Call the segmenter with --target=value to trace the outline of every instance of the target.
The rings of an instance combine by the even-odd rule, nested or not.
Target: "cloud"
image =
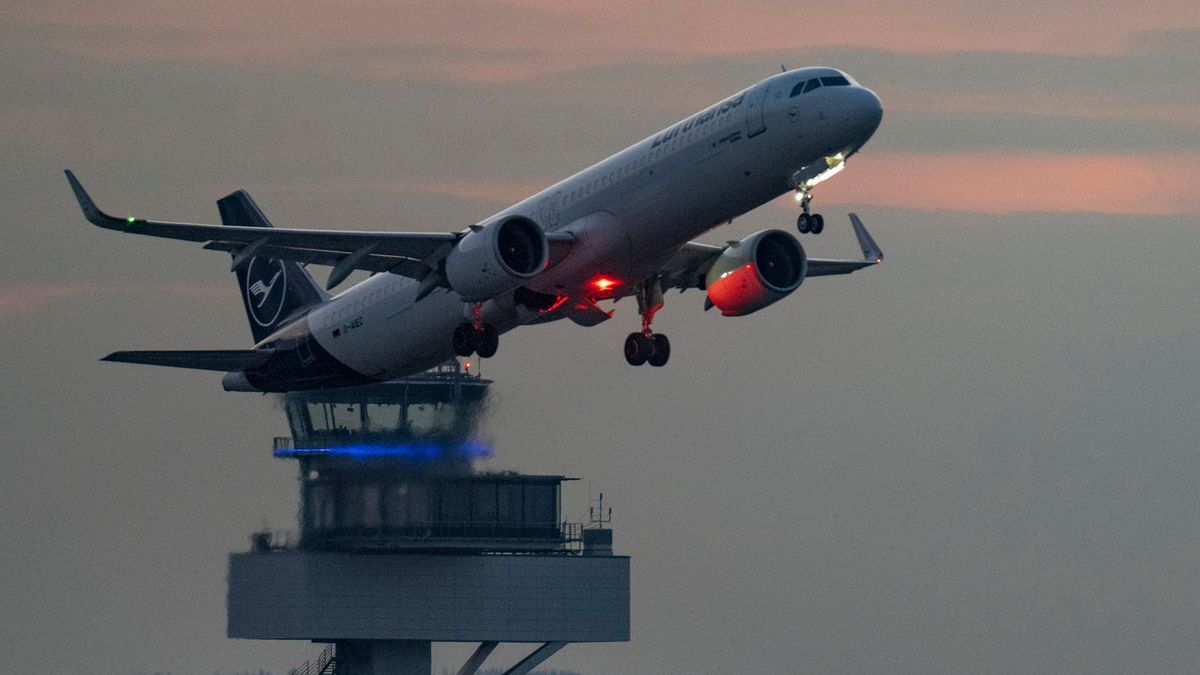
[[[1092,212],[1133,215],[1200,214],[1200,153],[1182,153],[1153,156],[1095,153],[983,152],[977,153],[866,153],[849,161],[847,171],[818,189],[817,200],[837,203],[858,202],[917,209],[953,210],[989,213],[1041,212]]]
[[[329,179],[297,180],[285,179],[260,185],[265,188],[283,193],[313,196],[337,196],[370,194],[396,196],[433,196],[475,201],[487,204],[510,204],[531,195],[553,183],[554,178],[532,175],[523,177],[501,178],[492,178],[485,176],[459,176],[450,177],[374,179]]]
[[[1200,56],[1200,28],[1196,27],[1159,30],[1137,31],[1131,37],[1130,44],[1133,51],[1155,54],[1167,54],[1194,58]]]
[[[1200,214],[1200,153],[1173,153],[1145,156],[1106,152],[1061,153],[1025,150],[960,152],[886,151],[864,152],[849,161],[847,171],[819,187],[816,191],[817,204],[864,204],[919,210],[945,210],[995,214],[1030,212],[1081,212],[1139,215]],[[549,174],[499,178],[481,173],[431,178],[372,180],[283,180],[268,187],[277,192],[331,197],[377,195],[385,199],[419,195],[441,197],[477,204],[477,212],[501,208],[530,196],[563,177]],[[789,196],[772,207],[795,211]]]
[[[201,303],[229,302],[233,294],[227,285],[186,284],[130,284],[79,282],[58,283],[0,284],[0,320],[29,318],[49,311],[59,304],[113,297],[124,297],[129,298],[170,296],[182,301]]]
[[[1188,57],[1139,51],[1096,56],[1023,54],[1001,51],[977,51],[954,54],[857,52],[845,51],[836,60],[846,68],[870,72],[868,84],[878,91],[889,109],[926,111],[975,112],[1069,116],[1085,119],[1143,119],[1196,125],[1195,107],[1200,104],[1200,90],[1190,82],[1190,73],[1200,66],[1200,54]]]
[[[1008,48],[988,51],[989,41],[962,42],[986,21],[1001,35],[1013,9],[925,2],[899,9],[885,4],[865,21],[893,21],[896,35],[819,31],[825,8],[805,8],[802,28],[795,8],[762,1],[726,6],[669,2],[626,17],[621,0],[614,3],[458,2],[409,4],[405,23],[390,26],[395,7],[366,2],[306,5],[204,2],[174,9],[124,2],[72,7],[65,3],[11,7],[0,50],[0,77],[7,99],[0,107],[0,148],[12,161],[7,176],[21,181],[36,166],[74,166],[86,177],[119,165],[139,172],[119,183],[91,180],[100,197],[180,220],[213,218],[172,206],[206,201],[238,187],[288,192],[279,222],[311,222],[306,214],[328,198],[337,218],[389,227],[467,222],[534,192],[774,71],[777,64],[835,63],[881,93],[885,121],[849,174],[822,188],[823,198],[987,212],[1073,208],[1118,213],[1193,213],[1195,182],[1185,160],[1200,153],[1199,91],[1193,81],[1200,57],[1186,46],[1195,29],[1167,29],[1165,17],[1185,26],[1197,9],[1160,2],[1131,18],[1119,12],[1080,12],[1100,48],[1025,50],[1025,32]],[[1022,25],[1040,36],[1050,20],[1083,6],[1069,3],[1027,15]],[[681,35],[680,26],[706,26],[723,16],[729,28],[716,40]],[[924,33],[908,25],[923,11],[947,37],[908,46]],[[959,169],[972,179],[970,190],[955,190]],[[165,207],[130,189],[172,200]]]
[[[394,61],[380,72],[411,67],[499,79],[535,75],[564,68],[613,61],[638,52],[672,59],[855,47],[905,52],[945,53],[986,50],[1039,54],[1119,54],[1136,37],[1188,23],[1200,24],[1200,12],[1191,0],[1163,0],[1136,8],[1117,2],[1106,8],[1081,0],[1059,2],[963,3],[952,0],[917,0],[908,2],[859,0],[803,6],[780,1],[669,0],[653,3],[624,0],[604,2],[438,0],[396,3],[362,1],[297,3],[274,0],[250,3],[216,0],[167,5],[124,0],[83,4],[60,2],[29,2],[7,9],[10,24],[51,28],[55,47],[73,54],[125,62],[143,60],[221,64],[239,68],[321,69],[324,58],[347,46],[410,49],[408,61]],[[461,49],[468,59],[445,54]]]
[[[1200,149],[1200,144],[1189,140],[1200,137],[1200,118],[1190,123],[1129,118],[1095,119],[1077,116],[1012,112],[959,112],[952,109],[928,110],[888,110],[882,126],[868,146],[868,152],[903,150],[923,152],[1021,150],[1074,153],[1099,152],[1140,152],[1169,153],[1184,149]]]

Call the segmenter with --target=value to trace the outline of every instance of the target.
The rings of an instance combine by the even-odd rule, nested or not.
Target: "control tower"
[[[612,532],[601,519],[587,527],[563,519],[560,493],[567,476],[478,472],[473,460],[490,455],[489,447],[475,439],[476,424],[486,408],[489,381],[464,372],[454,362],[419,376],[362,387],[286,394],[284,401],[292,436],[274,439],[274,455],[298,461],[300,490],[298,538],[255,533],[250,552],[230,554],[227,635],[232,638],[303,640],[331,644],[319,658],[296,672],[347,675],[388,673],[430,675],[432,641],[480,643],[458,674],[475,674],[499,642],[531,643],[531,653],[505,673],[526,674],[569,643],[629,641],[629,557],[613,555]]]

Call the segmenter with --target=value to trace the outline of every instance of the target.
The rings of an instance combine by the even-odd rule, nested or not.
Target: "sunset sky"
[[[879,93],[885,118],[870,143],[815,195],[828,232],[802,240],[812,256],[855,255],[844,213],[860,212],[887,254],[888,264],[847,278],[812,280],[786,301],[744,320],[704,314],[700,295],[670,296],[659,320],[676,348],[664,370],[625,369],[619,345],[638,317],[622,302],[614,320],[590,330],[564,325],[516,330],[484,368],[497,382],[493,468],[582,476],[616,501],[616,548],[634,558],[634,639],[630,644],[566,648],[546,666],[588,674],[1039,671],[1179,672],[1200,670],[1200,530],[1194,486],[1200,479],[1200,351],[1200,3],[1190,0],[1139,3],[942,0],[831,3],[634,1],[52,2],[11,1],[0,8],[0,203],[4,207],[0,304],[6,472],[1,472],[0,658],[17,672],[220,673],[298,666],[315,648],[224,639],[224,557],[265,521],[284,529],[295,515],[294,467],[269,458],[270,438],[285,431],[273,398],[223,393],[214,375],[97,363],[113,349],[245,348],[249,339],[226,259],[193,246],[104,233],[84,222],[61,174],[70,167],[109,212],[212,223],[216,198],[245,187],[277,226],[427,231],[460,229],[784,67],[835,65]],[[787,195],[706,236],[712,243],[795,222],[796,204]],[[437,651],[438,667],[456,668],[466,651]],[[586,482],[581,489],[567,509],[586,510]]]

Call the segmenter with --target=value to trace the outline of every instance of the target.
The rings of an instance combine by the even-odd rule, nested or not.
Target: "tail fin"
[[[306,270],[295,262],[258,256],[245,257],[238,252],[234,252],[235,270],[254,341],[259,342],[277,329],[289,317],[305,308],[328,299],[328,294],[318,286]],[[223,225],[269,228],[273,227],[246,191],[239,190],[217,201]]]

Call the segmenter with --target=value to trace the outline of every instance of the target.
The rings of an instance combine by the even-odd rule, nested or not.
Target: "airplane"
[[[880,263],[884,256],[857,215],[849,215],[864,258],[851,260],[808,258],[798,239],[783,230],[767,229],[718,247],[690,240],[791,190],[802,208],[796,224],[801,233],[820,234],[825,218],[810,209],[813,187],[842,170],[875,132],[883,116],[880,98],[842,71],[822,66],[784,71],[748,87],[491,216],[455,232],[428,233],[274,228],[246,191],[239,190],[217,201],[222,225],[178,223],[109,215],[99,209],[71,171],[64,172],[86,218],[97,226],[121,232],[205,243],[203,248],[229,252],[255,343],[251,350],[117,351],[102,360],[226,372],[222,385],[229,391],[277,392],[357,385],[415,374],[459,356],[493,357],[501,335],[516,327],[567,319],[581,326],[594,326],[614,316],[597,303],[635,296],[642,325],[625,339],[624,354],[629,365],[664,366],[670,357],[670,341],[651,327],[668,289],[700,289],[706,292],[705,310],[715,307],[726,317],[754,313],[788,296],[810,277],[846,274]],[[328,293],[359,269],[372,275],[335,296]],[[333,267],[323,288],[306,268],[309,263]]]

